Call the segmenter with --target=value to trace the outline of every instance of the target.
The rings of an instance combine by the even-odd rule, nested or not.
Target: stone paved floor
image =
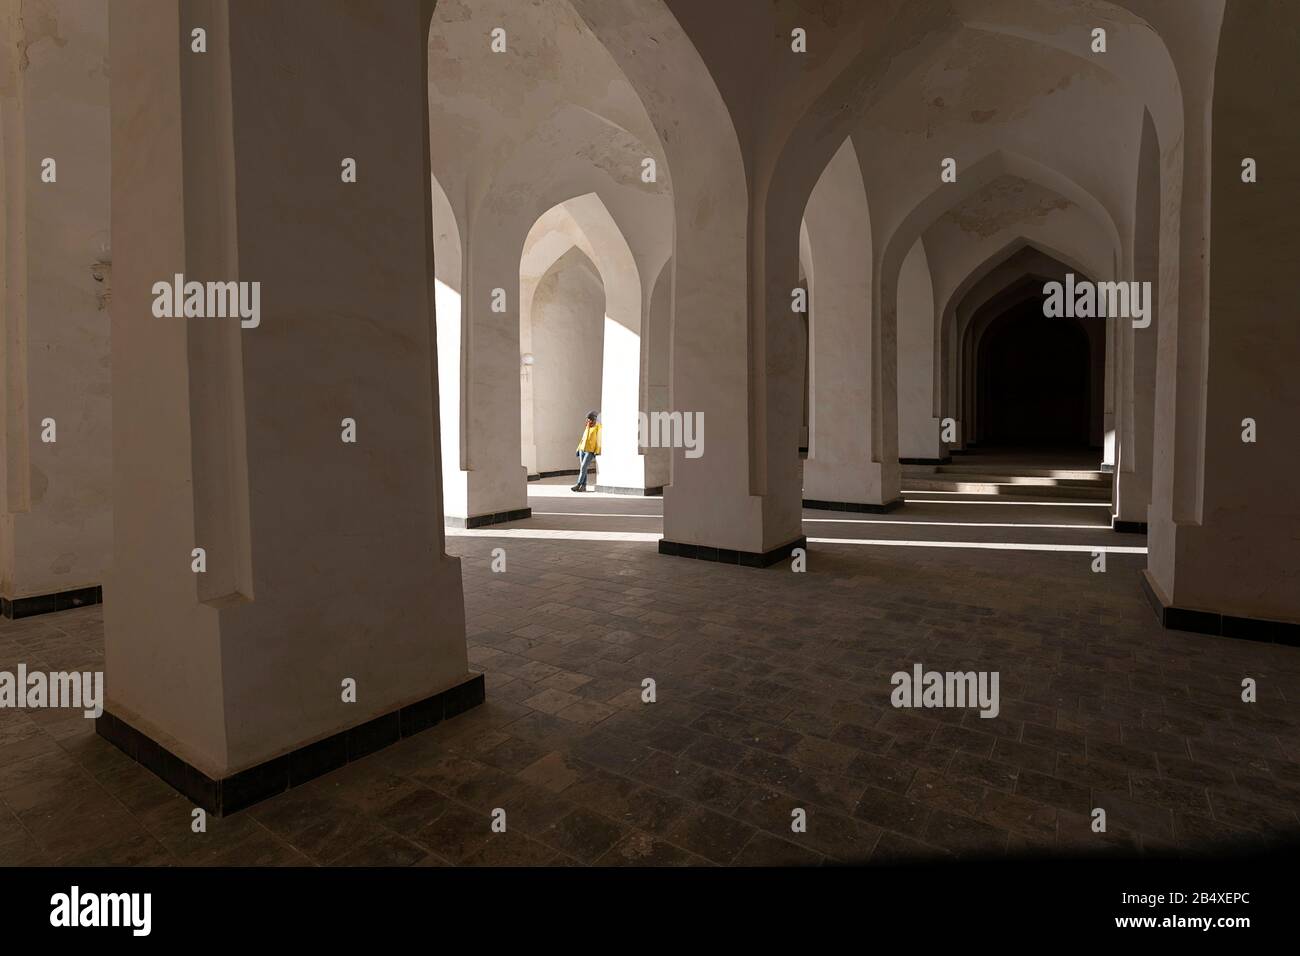
[[[1093,546],[1145,547],[1145,539],[1106,530],[1104,507],[917,494],[905,509],[887,516],[805,513],[811,551],[807,573],[748,569],[657,555],[660,500],[568,494],[561,481],[531,487],[535,516],[526,522],[449,536],[449,550],[463,558],[472,665],[487,674],[487,702],[476,710],[193,834],[189,803],[93,734],[90,722],[66,711],[0,711],[0,864],[788,864],[1032,853],[1200,851],[1223,845],[1268,842],[1300,829],[1300,650],[1159,629],[1137,586],[1142,553],[1110,553],[1104,575],[1090,571]],[[102,616],[93,608],[0,624],[0,668],[86,669],[102,667]],[[935,670],[996,670],[1000,673],[1001,714],[986,720],[973,711],[892,709],[889,676],[916,663]],[[1092,834],[1088,813],[1105,807],[1109,831]],[[1240,702],[1240,681],[1258,681],[1259,703]],[[493,547],[507,549],[507,573],[489,571]],[[489,814],[506,809],[508,832],[491,834]],[[657,703],[641,703],[641,681],[655,679]],[[807,812],[807,833],[790,831],[795,807]]]

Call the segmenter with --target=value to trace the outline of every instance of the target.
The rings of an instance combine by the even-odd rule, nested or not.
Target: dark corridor
[[[1077,320],[1045,317],[1039,300],[1031,299],[1007,310],[990,324],[978,346],[977,378],[980,407],[980,444],[1031,446],[1088,446],[1090,426],[1090,378],[1091,362],[1089,337]]]

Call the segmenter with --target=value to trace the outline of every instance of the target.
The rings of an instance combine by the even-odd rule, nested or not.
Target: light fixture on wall
[[[534,365],[534,357],[532,353],[523,353],[521,356],[521,365],[527,367]]]

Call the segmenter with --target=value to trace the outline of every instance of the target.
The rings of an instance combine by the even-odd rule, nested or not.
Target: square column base
[[[664,539],[660,539],[658,549],[661,554],[706,560],[752,567],[769,567],[789,557],[794,549],[807,547],[806,537],[801,537],[793,541],[763,553],[742,551],[675,542]]]
[[[802,508],[813,510],[882,514],[891,512],[904,505],[904,501],[901,497],[888,502],[879,504],[873,503],[866,503],[844,502],[809,499],[802,499]]]
[[[526,519],[531,516],[531,508],[523,508],[509,511],[468,517],[466,518],[450,516],[445,516],[444,521],[445,526],[461,529],[469,529]]]
[[[459,684],[438,693],[223,778],[214,779],[171,752],[138,729],[106,710],[96,721],[96,732],[207,812],[219,817],[231,814],[329,772],[477,706],[486,698],[483,674],[472,674]]]
[[[1144,535],[1148,534],[1148,522],[1142,522],[1130,521],[1112,518],[1112,530],[1118,533],[1123,533],[1140,534]]]
[[[651,487],[632,487],[610,486],[596,484],[595,492],[635,496],[662,497],[663,493],[663,486]]]
[[[1149,578],[1148,572],[1144,569],[1139,575],[1144,592],[1163,628],[1300,647],[1300,623],[1276,621],[1223,614],[1218,612],[1181,608],[1166,603]]]
[[[0,615],[11,620],[103,603],[102,586],[92,586],[48,594],[27,596],[12,599],[0,597]]]

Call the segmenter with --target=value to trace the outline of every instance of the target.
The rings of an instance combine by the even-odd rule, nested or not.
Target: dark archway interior
[[[1044,317],[1041,300],[1031,299],[1010,308],[992,322],[980,341],[977,357],[982,444],[1027,447],[1085,447],[1089,446],[1091,353],[1088,335],[1076,319]]]

